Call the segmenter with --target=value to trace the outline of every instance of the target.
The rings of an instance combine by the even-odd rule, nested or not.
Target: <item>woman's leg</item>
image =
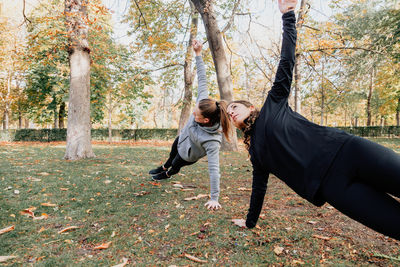
[[[167,169],[172,166],[172,163],[174,159],[178,153],[178,149],[177,147],[179,139],[179,135],[174,141],[172,146],[171,149],[169,157],[165,164],[163,165],[165,169]]]
[[[400,167],[400,162],[397,155],[393,152],[369,141],[359,138],[354,138],[350,142],[345,145],[339,154],[321,187],[319,192],[326,201],[337,209],[351,218],[381,233],[396,239],[400,241],[400,202],[395,199],[386,192],[389,192],[394,195],[399,195],[398,187],[399,183]]]
[[[171,168],[167,171],[167,175],[170,176],[175,174],[179,172],[182,167],[185,166],[190,165],[196,163],[194,162],[188,162],[184,160],[180,157],[179,153],[177,153],[177,154],[173,160],[171,164]]]
[[[354,156],[354,163],[357,167],[355,175],[362,183],[368,184],[380,191],[386,192],[400,198],[400,155],[390,149],[368,140],[356,136],[351,143],[351,152]]]
[[[178,151],[177,147],[179,138],[179,136],[178,136],[173,143],[169,156],[169,157],[165,164],[149,171],[149,174],[153,176],[161,173],[166,171],[170,167],[171,167],[173,159],[178,155]]]

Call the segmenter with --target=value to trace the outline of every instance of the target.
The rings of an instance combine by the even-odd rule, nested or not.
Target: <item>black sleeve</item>
[[[250,202],[250,206],[248,211],[246,223],[246,227],[251,228],[255,227],[261,211],[262,209],[264,199],[266,192],[269,174],[269,173],[257,166],[258,165],[253,164],[253,180],[251,197]]]
[[[281,56],[274,82],[271,90],[269,93],[273,98],[277,99],[288,98],[290,93],[290,89],[292,81],[294,64],[295,62],[295,52],[297,35],[296,26],[296,19],[294,11],[290,11],[282,15],[283,25],[283,35],[281,52]]]

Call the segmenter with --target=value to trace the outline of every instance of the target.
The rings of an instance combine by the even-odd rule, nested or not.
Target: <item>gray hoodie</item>
[[[186,161],[191,162],[195,162],[206,155],[208,159],[208,168],[210,179],[210,190],[211,200],[218,201],[219,195],[220,174],[219,171],[219,151],[222,139],[222,131],[219,123],[214,124],[213,126],[207,127],[202,126],[194,120],[194,115],[192,114],[184,128],[181,131],[179,135],[178,148],[178,154]],[[201,56],[196,56],[196,63],[198,79],[198,96],[196,101],[196,105],[200,100],[208,98],[208,93],[205,68],[204,63]]]

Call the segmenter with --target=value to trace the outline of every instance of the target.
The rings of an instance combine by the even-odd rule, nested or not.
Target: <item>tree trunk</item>
[[[67,137],[66,152],[64,158],[68,160],[74,160],[93,157],[95,156],[92,150],[91,139],[90,102],[90,51],[88,43],[88,25],[84,22],[88,19],[87,10],[88,0],[65,0],[66,27],[69,34],[70,32],[69,41],[70,86],[68,114]]]
[[[297,50],[296,54],[294,69],[294,83],[295,81],[294,99],[295,109],[294,107],[295,112],[301,113],[301,100],[300,95],[301,87],[300,89],[301,77],[299,69],[299,68],[301,60],[301,55]],[[305,7],[307,3],[307,0],[302,0],[301,2],[297,20],[296,27],[299,32],[303,24],[304,18],[304,13]],[[295,49],[298,50],[300,48],[298,47]]]
[[[324,62],[322,66],[321,84],[321,111],[320,124],[323,125],[324,118],[325,100],[324,83]]]
[[[4,114],[3,123],[3,129],[6,130],[9,128],[9,116],[10,102],[9,104],[11,93],[11,71],[9,75],[8,74],[7,85],[7,93],[6,97]]]
[[[210,49],[215,67],[216,71],[218,86],[221,99],[227,101],[228,103],[233,100],[233,87],[232,82],[231,75],[223,45],[222,35],[217,23],[216,16],[214,11],[213,4],[212,0],[191,0],[195,6],[197,10],[201,15],[206,32],[207,37]],[[224,137],[222,145],[222,150],[226,150],[231,151],[237,150],[237,140],[236,131],[232,131],[231,143],[226,142]]]
[[[367,100],[367,126],[371,126],[372,115],[371,112],[371,102],[373,90],[373,84],[374,68],[372,68],[370,78],[369,90]]]
[[[56,129],[58,128],[58,121],[59,123],[58,119],[59,115],[57,111],[57,107],[55,107],[54,112],[53,120],[54,120],[53,128]]]
[[[111,143],[112,141],[112,100],[111,93],[109,94],[109,98],[108,115],[108,142]]]
[[[400,98],[398,98],[398,104],[396,110],[396,126],[400,126]]]
[[[25,118],[24,119],[24,128],[27,129],[29,128],[29,119]]]
[[[191,1],[190,3],[192,14],[192,18],[190,28],[189,42],[187,48],[184,66],[184,81],[185,85],[184,92],[183,105],[180,117],[179,123],[178,134],[180,133],[187,121],[190,115],[191,111],[192,93],[192,89],[193,81],[195,76],[195,72],[191,70],[193,55],[192,40],[197,36],[198,24],[198,13],[192,3]]]
[[[20,109],[18,112],[18,129],[21,129],[22,127],[22,115]]]
[[[59,123],[59,128],[62,129],[64,128],[64,124],[65,110],[66,107],[65,102],[61,102],[59,109],[58,115],[60,116],[58,117]]]

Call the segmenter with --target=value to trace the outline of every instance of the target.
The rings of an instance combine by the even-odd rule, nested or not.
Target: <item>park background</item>
[[[208,211],[203,207],[209,191],[206,159],[182,171],[176,178],[162,183],[151,182],[147,173],[166,159],[173,139],[193,108],[197,85],[190,39],[197,38],[204,43],[203,57],[206,64],[209,89],[212,97],[226,99],[246,99],[261,107],[272,84],[279,58],[281,31],[281,16],[274,1],[244,0],[209,1],[141,0],[74,1],[87,9],[76,17],[74,9],[64,12],[68,0],[0,0],[0,117],[3,121],[0,136],[0,260],[5,266],[37,266],[190,265],[201,264],[223,266],[239,265],[308,266],[398,266],[400,261],[399,242],[381,235],[342,215],[327,204],[318,209],[299,197],[275,177],[271,177],[259,227],[253,230],[239,229],[231,224],[230,219],[245,217],[251,186],[251,166],[241,141],[221,152],[221,202],[223,209],[217,212]],[[300,0],[296,12],[298,22],[297,61],[290,104],[293,109],[317,124],[342,128],[363,136],[373,136],[375,141],[400,153],[399,129],[400,99],[400,1]],[[90,77],[79,87],[77,103],[70,101],[72,64],[70,60],[76,51],[90,52]],[[215,17],[219,31],[209,34],[202,20]],[[77,42],[71,42],[72,31],[69,23],[75,19],[79,25]],[[76,103],[90,111],[82,114],[70,113],[68,107]],[[77,137],[67,131],[80,128],[83,135]],[[209,40],[219,45],[210,48]],[[216,65],[225,72],[217,74]]]

